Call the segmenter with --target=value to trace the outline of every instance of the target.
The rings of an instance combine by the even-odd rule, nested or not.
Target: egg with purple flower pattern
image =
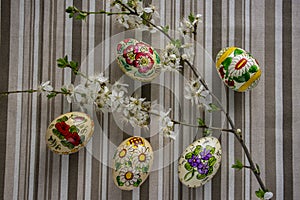
[[[244,92],[255,87],[258,83],[261,75],[261,71],[258,63],[256,59],[248,52],[240,48],[236,47],[226,47],[221,50],[217,55],[216,60],[216,67],[220,77],[227,86],[235,91],[240,92]]]
[[[115,185],[122,190],[132,190],[142,185],[144,181],[148,178],[151,168],[153,161],[153,151],[151,146],[149,142],[145,139],[141,137],[131,137],[122,142],[117,148],[115,152],[114,156],[112,160],[113,171],[112,175]]]
[[[179,160],[178,167],[178,175],[181,182],[185,185],[192,188],[199,187],[203,185],[210,180],[211,180],[218,170],[221,162],[221,154],[222,152],[220,143],[217,138],[209,136],[210,137],[204,137],[194,142],[187,147],[181,156]]]
[[[127,75],[133,79],[138,80],[144,82],[150,82],[160,74],[160,68],[159,66],[160,62],[160,58],[158,54],[155,49],[148,44],[131,38],[128,38],[118,43],[117,48],[117,58],[118,64],[122,71]]]

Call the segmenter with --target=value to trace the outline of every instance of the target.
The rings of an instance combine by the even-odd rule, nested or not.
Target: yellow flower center
[[[138,158],[140,162],[142,162],[146,161],[146,156],[143,152],[142,154],[140,154]]]
[[[133,173],[129,171],[127,173],[126,171],[125,178],[126,180],[130,180],[133,179]]]
[[[122,158],[126,155],[127,151],[126,149],[122,149],[119,154],[119,157]]]
[[[141,62],[140,60],[141,64],[142,65],[148,65],[149,64],[149,60],[146,58],[141,58]]]

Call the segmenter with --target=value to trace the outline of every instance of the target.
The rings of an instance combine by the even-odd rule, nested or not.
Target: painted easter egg
[[[60,154],[69,154],[74,153],[86,146],[88,142],[91,138],[94,132],[94,123],[88,115],[84,113],[78,112],[71,112],[62,115],[58,117],[52,121],[47,130],[46,137],[46,142],[49,149],[54,152]]]
[[[207,181],[211,180],[218,170],[221,162],[221,152],[222,154],[221,146],[217,138],[213,137],[204,137],[194,142],[187,147],[181,156],[179,160],[178,167],[178,173],[180,181],[185,185],[192,188],[198,187],[204,185]]]
[[[138,41],[134,39],[128,38],[118,43],[117,48],[117,56],[118,64],[122,71],[127,75],[133,79],[138,80],[144,82],[149,82],[155,78],[160,74],[160,68],[159,66],[160,62],[160,58],[158,54],[154,48],[147,44],[141,41]]]
[[[149,174],[153,161],[153,151],[151,146],[149,142],[145,139],[141,137],[130,137],[121,143],[117,148],[114,155],[113,160],[113,180],[117,187],[123,190],[131,190],[138,187],[148,178]]]
[[[216,61],[216,67],[220,77],[227,86],[235,91],[242,92],[246,91],[255,87],[258,83],[261,75],[261,71],[258,63],[256,59],[252,57],[252,55],[244,50],[240,48],[236,47],[228,47],[223,49],[217,54]]]

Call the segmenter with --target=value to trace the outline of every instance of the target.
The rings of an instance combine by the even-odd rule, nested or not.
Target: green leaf
[[[119,186],[123,186],[124,184],[122,181],[121,183],[120,176],[117,176],[116,179]]]
[[[148,173],[149,169],[148,165],[147,167],[143,167],[142,170],[143,173]]]
[[[203,119],[199,118],[198,117],[198,122],[199,126],[205,126],[205,123]]]
[[[71,143],[67,141],[63,140],[61,142],[62,145],[69,148],[69,149],[73,149],[74,147],[75,146]]]
[[[133,186],[138,187],[139,185],[142,181],[142,179],[138,179],[133,185]]]
[[[196,178],[199,180],[203,179],[207,177],[207,175],[203,174],[197,174]]]
[[[184,166],[187,171],[189,171],[193,170],[193,167],[187,162]]]
[[[75,9],[73,6],[69,6],[65,11],[68,13],[73,13]]]
[[[197,145],[193,153],[195,155],[199,155],[202,150],[203,149],[201,145]]]
[[[261,189],[257,190],[259,191],[255,191],[255,193],[258,198],[263,199],[264,197],[265,192]]]
[[[205,137],[206,136],[210,136],[212,134],[212,130],[210,129],[205,129],[203,133]]]
[[[208,144],[205,148],[210,151],[211,154],[214,154],[215,150],[215,147],[213,147],[209,145]]]
[[[189,20],[192,24],[195,20],[195,17],[191,12],[190,15],[188,17]]]
[[[208,164],[210,167],[214,166],[214,165],[216,162],[216,158],[214,156],[212,157],[208,160]]]
[[[233,77],[234,80],[239,83],[247,82],[250,78],[250,74],[247,72],[246,73],[239,77]]]
[[[172,40],[173,45],[178,48],[180,48],[182,44],[180,40],[178,39],[173,41]]]
[[[239,170],[243,168],[244,166],[241,161],[237,160],[236,159],[236,163],[231,166],[232,168],[237,169]]]
[[[48,94],[47,97],[49,99],[50,99],[56,96],[58,94],[56,92],[52,92]]]
[[[64,138],[64,136],[56,129],[52,129],[53,134],[57,136],[59,139],[63,140]]]
[[[185,159],[189,159],[192,158],[193,152],[190,152],[185,155]]]
[[[130,161],[128,161],[124,164],[130,167],[132,166],[132,162]]]
[[[61,90],[64,94],[68,94],[68,90],[65,88],[61,88]]]
[[[208,171],[207,175],[211,175],[213,171],[213,167],[210,167]]]
[[[118,171],[121,167],[122,166],[120,162],[116,162],[115,165],[115,170]]]
[[[228,57],[222,62],[222,66],[223,65],[225,70],[227,71],[229,66],[230,65],[232,61],[232,57]]]
[[[238,48],[234,50],[234,56],[240,55],[240,54],[244,53],[244,51]]]
[[[169,29],[169,25],[164,26],[166,27],[161,27],[163,32],[168,33]]]
[[[60,123],[58,122],[64,122],[68,120],[68,117],[67,116],[63,116],[63,117],[56,120],[56,122]]]
[[[195,171],[193,170],[191,171],[190,171],[184,176],[184,180],[187,181],[191,180],[193,178],[194,174]]]
[[[72,133],[77,132],[78,134],[79,131],[75,125],[72,125],[69,129],[70,132]]]
[[[75,19],[81,20],[85,20],[88,15],[89,14],[85,13],[79,12]]]
[[[258,71],[258,66],[254,65],[252,65],[249,69],[250,74],[251,73],[254,73]]]
[[[218,106],[212,103],[209,104],[210,109],[208,111],[210,112],[219,111],[220,109]]]

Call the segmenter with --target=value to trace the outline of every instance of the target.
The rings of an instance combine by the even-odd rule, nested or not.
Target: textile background
[[[274,199],[300,199],[300,137],[299,133],[300,123],[300,67],[300,0],[146,0],[147,4],[151,3],[156,6],[161,17],[158,24],[169,24],[171,29],[175,30],[181,18],[191,12],[203,14],[203,23],[199,24],[197,39],[199,46],[196,56],[197,69],[202,72],[212,88],[221,99],[223,104],[233,117],[237,126],[243,130],[245,140],[250,149],[255,162],[260,165],[261,175],[267,186],[274,194]],[[86,112],[91,113],[98,127],[93,138],[86,149],[68,156],[60,156],[48,151],[45,142],[45,132],[49,123],[59,115],[66,112],[79,110],[78,105],[71,105],[63,98],[59,96],[52,100],[38,94],[14,94],[7,97],[0,97],[1,116],[0,131],[0,198],[7,199],[172,199],[229,199],[246,200],[255,199],[255,192],[259,187],[254,177],[248,170],[235,171],[230,167],[236,159],[245,160],[241,147],[231,134],[223,133],[213,133],[220,138],[223,149],[222,164],[214,179],[201,188],[189,189],[181,184],[177,176],[177,160],[180,154],[193,140],[198,130],[181,127],[177,128],[178,139],[173,142],[156,134],[152,135],[143,130],[132,129],[132,134],[144,136],[150,141],[154,149],[165,149],[156,159],[155,170],[151,172],[148,180],[138,189],[131,191],[121,191],[113,183],[110,168],[106,165],[112,156],[113,148],[130,135],[121,129],[112,114],[101,114],[96,117],[91,109]],[[65,84],[79,82],[68,70],[63,70],[56,67],[56,59],[65,55],[81,63],[87,63],[80,68],[85,73],[103,72],[114,81],[122,77],[122,73],[114,61],[115,42],[126,37],[138,38],[154,46],[163,45],[166,40],[158,34],[136,32],[126,32],[113,18],[101,15],[91,16],[84,22],[69,19],[64,10],[70,4],[86,10],[108,9],[109,1],[52,0],[48,1],[32,0],[0,0],[1,16],[0,91],[35,88],[42,82],[48,80],[57,88]],[[259,85],[248,93],[236,93],[224,88],[216,73],[212,62],[221,48],[234,45],[250,51],[259,62],[262,68],[262,75]],[[136,94],[161,103],[167,108],[172,107],[172,116],[185,121],[196,122],[196,114],[188,102],[181,103],[184,87],[181,79],[170,73],[165,73],[160,76],[156,85],[143,84],[123,78],[137,89]],[[224,126],[224,116],[211,115],[219,126]],[[190,73],[187,69],[183,73],[187,78]],[[201,46],[207,51],[202,55]],[[179,95],[179,99],[172,94]]]

